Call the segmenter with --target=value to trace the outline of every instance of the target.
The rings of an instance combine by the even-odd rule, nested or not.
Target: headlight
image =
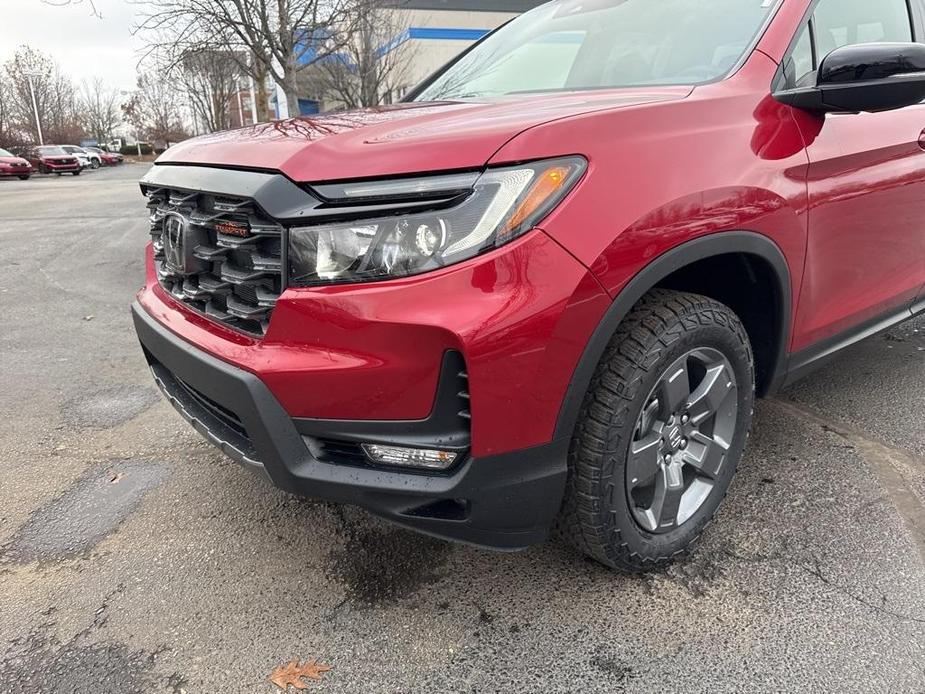
[[[289,229],[289,285],[296,286],[380,280],[415,275],[465,260],[509,242],[533,228],[567,195],[584,173],[588,162],[580,157],[570,157],[504,168],[490,169],[476,179],[468,175],[455,175],[417,180],[407,186],[395,181],[337,186],[343,198],[381,200],[388,195],[403,198],[448,192],[466,194],[464,201],[448,209],[411,213]],[[458,190],[463,180],[468,186],[468,193]]]

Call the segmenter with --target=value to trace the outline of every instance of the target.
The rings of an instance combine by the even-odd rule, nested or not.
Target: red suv
[[[633,570],[660,566],[687,548],[716,513],[745,447],[754,403],[817,366],[845,346],[925,311],[925,57],[923,0],[559,0],[530,11],[484,39],[393,107],[285,121],[195,139],[167,150],[141,182],[152,217],[147,283],[133,308],[136,328],[158,384],[188,421],[221,449],[287,491],[358,505],[400,524],[433,535],[495,548],[520,548],[543,540],[554,526],[579,549],[607,565]]]
[[[76,176],[81,173],[81,166],[79,160],[74,156],[64,151],[59,145],[44,145],[29,148],[23,153],[23,157],[40,173],[61,175],[66,172]]]

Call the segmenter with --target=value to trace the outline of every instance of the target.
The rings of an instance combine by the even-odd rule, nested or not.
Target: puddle
[[[375,607],[394,602],[412,595],[425,586],[440,580],[442,576],[439,570],[452,550],[449,543],[398,529],[390,529],[385,531],[371,530],[357,531],[351,535],[343,548],[332,556],[331,571],[332,577],[344,584],[348,598],[357,603],[357,607]]]
[[[157,681],[153,671],[156,654],[130,650],[125,644],[101,643],[78,645],[73,642],[62,644],[38,632],[16,641],[0,662],[0,692],[7,694],[141,694],[151,691]]]
[[[86,428],[112,428],[131,420],[149,408],[158,401],[158,394],[152,389],[127,384],[108,387],[73,398],[63,406],[63,415],[69,425]]]
[[[56,560],[85,554],[112,532],[134,511],[148,491],[162,483],[167,478],[168,470],[167,465],[140,460],[129,460],[115,462],[93,468],[61,495],[32,513],[24,525],[16,532],[2,554],[5,561],[23,562]]]

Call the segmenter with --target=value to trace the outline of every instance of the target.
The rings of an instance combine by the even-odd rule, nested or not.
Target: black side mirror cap
[[[837,49],[824,58],[818,70],[816,86],[779,90],[772,94],[776,100],[794,107],[818,113],[837,112],[855,113],[888,111],[919,103],[925,98],[925,45],[916,43],[875,43],[847,46]]]

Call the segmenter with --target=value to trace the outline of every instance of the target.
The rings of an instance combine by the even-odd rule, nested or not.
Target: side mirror
[[[872,43],[847,46],[835,50],[825,57],[818,69],[816,86],[782,90],[774,93],[774,99],[791,106],[816,113],[839,112],[849,113],[890,111],[925,101],[925,45],[916,43]]]

